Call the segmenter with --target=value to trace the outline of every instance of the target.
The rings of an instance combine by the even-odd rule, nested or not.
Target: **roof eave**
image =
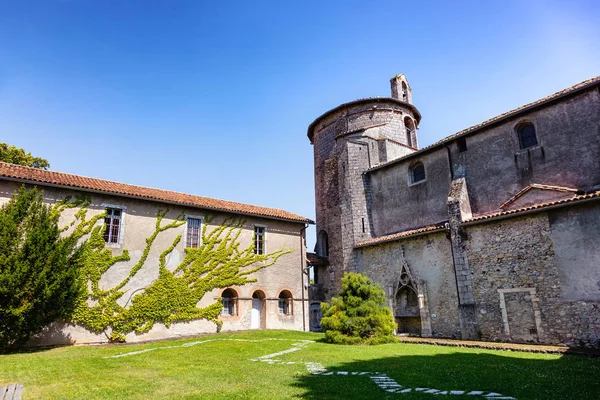
[[[376,97],[374,98],[370,98],[360,99],[345,103],[339,105],[327,111],[315,119],[309,126],[307,130],[307,135],[311,143],[313,143],[313,132],[314,128],[319,121],[323,119],[327,116],[340,110],[346,107],[354,106],[360,104],[364,103],[377,102],[393,102],[400,105],[411,109],[415,116],[417,120],[417,124],[419,123],[422,117],[420,113],[416,107],[410,103],[402,101],[401,100],[389,97]]]
[[[91,193],[116,196],[121,197],[167,204],[190,207],[198,209],[212,210],[222,212],[257,217],[274,220],[305,224],[315,224],[315,222],[309,219],[296,219],[279,217],[240,211],[223,208],[204,206],[200,206],[188,203],[157,199],[150,197],[132,195],[115,192],[105,191],[69,185],[64,185],[40,181],[17,178],[4,176],[0,176],[0,179],[34,185],[38,185],[86,192]]]

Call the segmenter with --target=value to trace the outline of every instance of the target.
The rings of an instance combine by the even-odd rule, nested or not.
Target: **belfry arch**
[[[402,254],[402,265],[400,274],[400,278],[393,293],[393,313],[398,327],[397,332],[402,333],[419,335],[423,337],[428,337],[432,336],[430,315],[427,297],[426,283],[422,280],[418,280],[414,279],[409,267],[404,258],[404,254]]]

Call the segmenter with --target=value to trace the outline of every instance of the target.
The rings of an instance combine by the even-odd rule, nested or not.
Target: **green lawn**
[[[21,354],[0,355],[0,386],[17,381],[24,384],[24,399],[121,399],[168,399],[245,398],[264,399],[297,398],[320,399],[364,399],[369,398],[396,399],[482,398],[468,395],[436,396],[422,393],[394,394],[385,392],[366,375],[352,375],[352,372],[376,372],[387,375],[405,388],[434,388],[440,390],[456,390],[496,392],[519,399],[600,399],[600,359],[528,353],[508,352],[411,344],[394,344],[375,346],[337,346],[319,342],[322,336],[318,334],[282,331],[255,331],[204,336],[196,338],[135,345],[89,346],[66,347]],[[272,363],[252,361],[258,357],[292,348],[298,340],[313,340],[300,350],[271,358],[295,364]],[[350,374],[329,376],[308,374],[305,362],[318,362],[330,371],[344,371]],[[117,358],[108,357],[147,349],[155,350]],[[209,339],[216,340],[187,347],[179,346]],[[221,339],[242,339],[255,341],[223,340]]]

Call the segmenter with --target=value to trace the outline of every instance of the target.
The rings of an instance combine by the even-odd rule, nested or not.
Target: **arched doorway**
[[[412,287],[408,286],[402,286],[397,292],[395,298],[395,316],[398,327],[398,333],[404,333],[420,335],[421,333],[421,321],[418,296]]]
[[[266,313],[265,301],[266,295],[260,290],[258,290],[253,293],[252,298],[252,304],[250,324],[250,329],[265,329]]]

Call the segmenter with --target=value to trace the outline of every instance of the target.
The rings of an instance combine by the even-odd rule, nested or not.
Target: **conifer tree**
[[[81,289],[78,274],[81,250],[76,240],[71,237],[61,238],[61,231],[58,226],[59,212],[51,207],[43,204],[43,194],[35,189],[28,190],[22,187],[12,197],[9,202],[0,207],[0,348],[13,348],[22,346],[31,336],[48,324],[58,319],[68,317],[74,308]]]
[[[372,344],[385,343],[394,341],[393,332],[396,326],[391,312],[385,303],[385,294],[382,288],[360,273],[345,273],[342,279],[342,289],[338,297],[332,298],[331,303],[321,303],[323,314],[321,322],[326,342],[341,344],[356,344],[361,343]]]

